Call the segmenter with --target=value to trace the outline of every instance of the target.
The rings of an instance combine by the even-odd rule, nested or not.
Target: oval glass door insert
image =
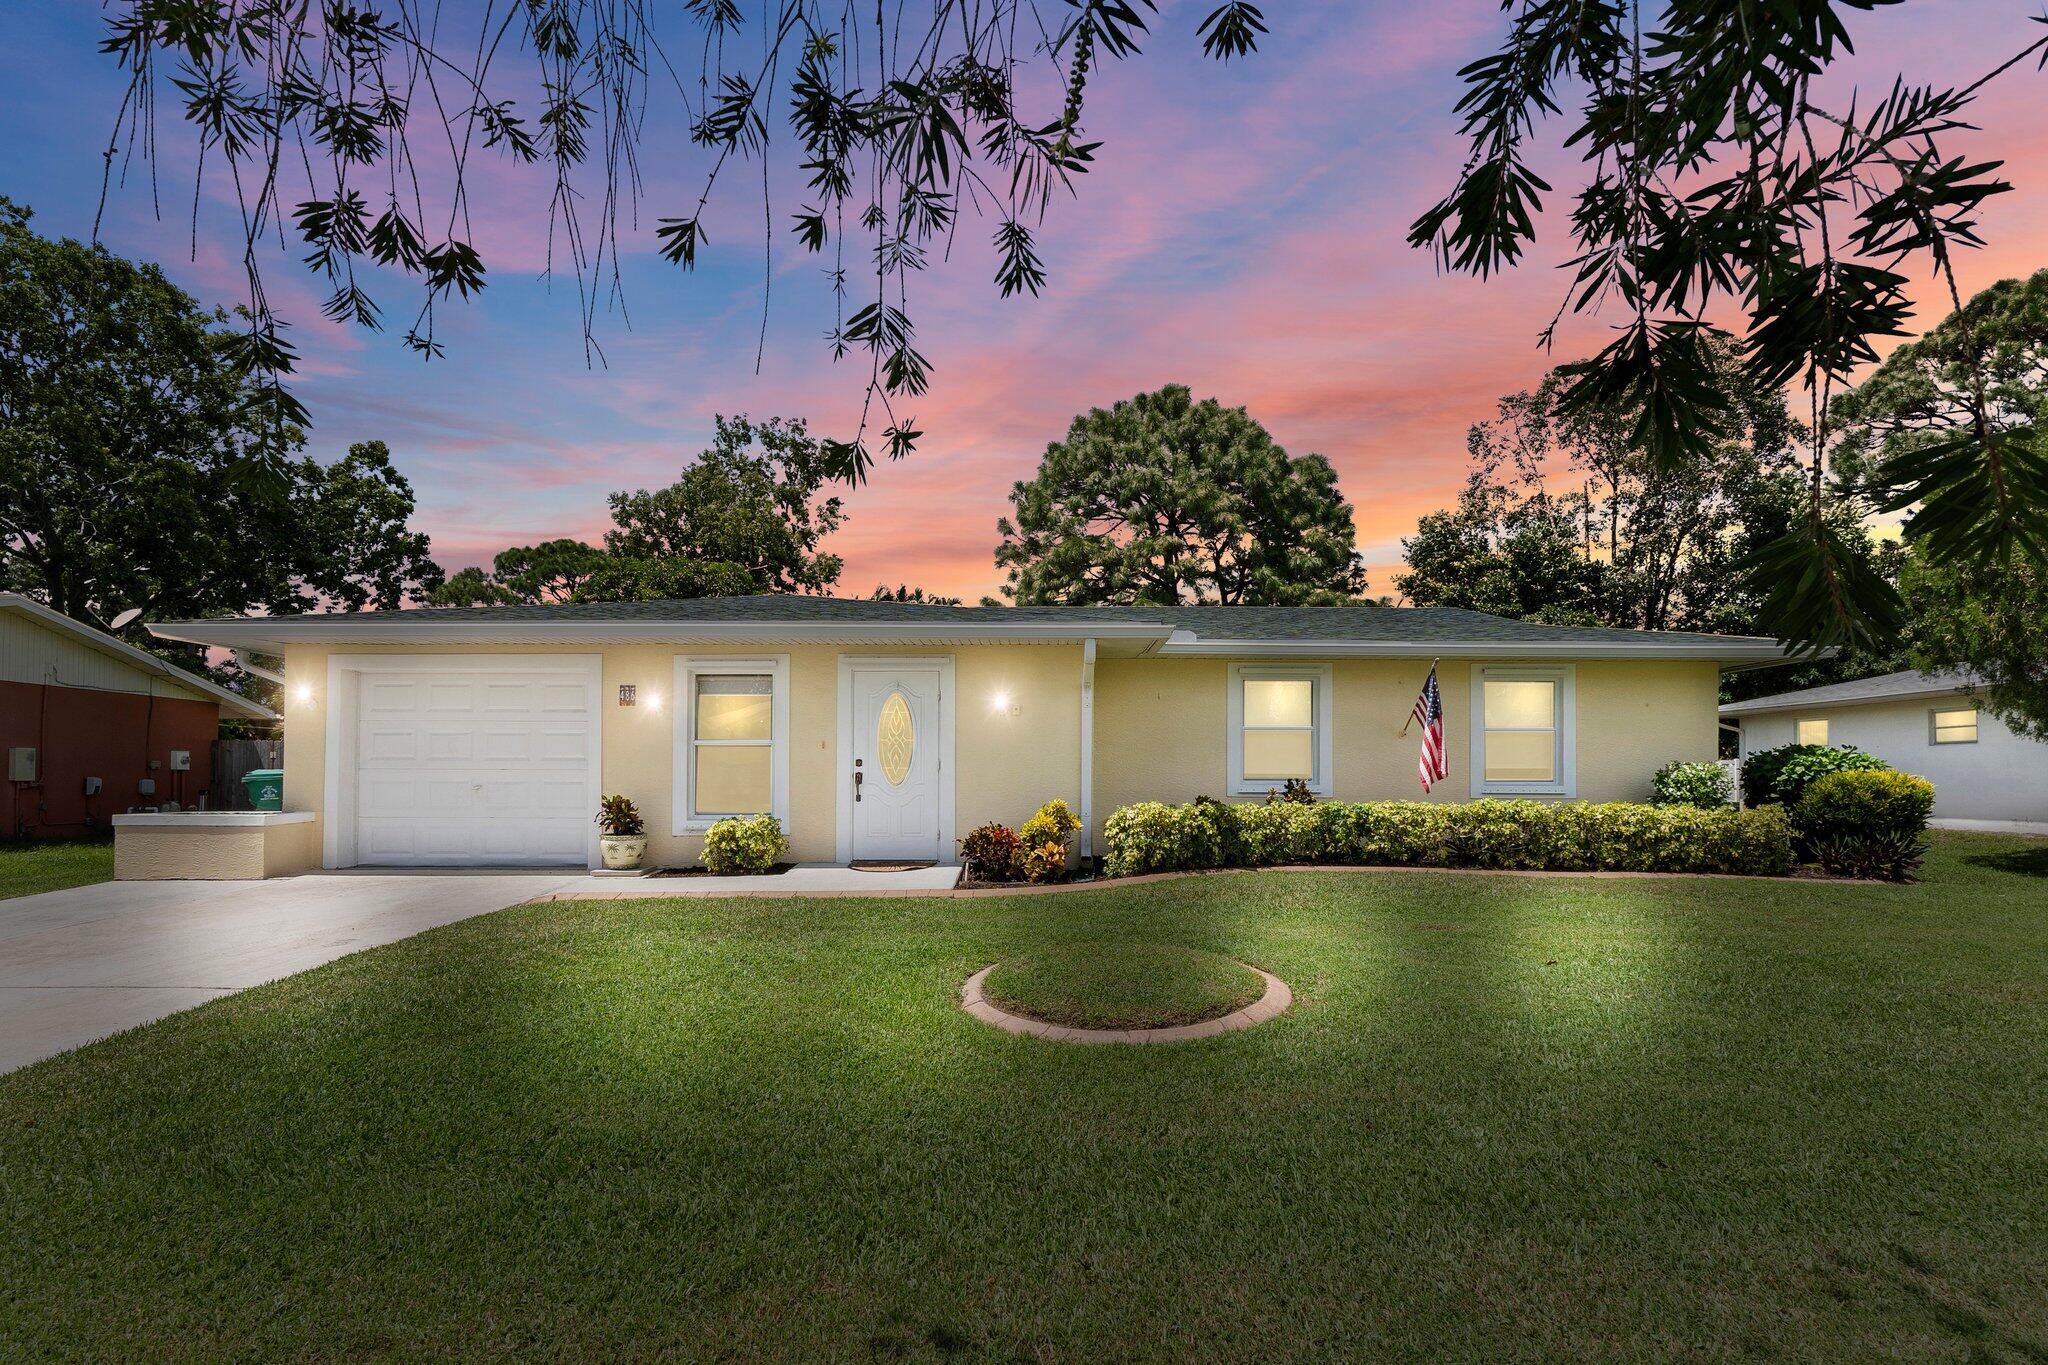
[[[891,785],[901,785],[909,774],[914,755],[915,737],[910,710],[902,692],[892,692],[878,714],[876,744],[878,760],[884,776]]]

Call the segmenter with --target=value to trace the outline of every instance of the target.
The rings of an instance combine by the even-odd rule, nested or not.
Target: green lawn
[[[73,841],[68,842],[0,840],[0,900],[108,880],[113,877],[113,845],[111,840]]]
[[[1067,896],[969,900],[584,902],[531,907],[458,924],[188,1013],[0,1080],[0,1336],[16,1356],[554,1355],[829,1358],[1791,1359],[2041,1360],[2048,1356],[2048,841],[1946,835],[1918,886],[1402,874],[1226,876]],[[1205,948],[1268,968],[1294,985],[1295,1009],[1262,1027],[1190,1046],[1082,1048],[1005,1035],[954,1008],[960,981],[987,963],[1080,938],[1121,937]]]
[[[1156,1028],[1187,1024],[1227,1015],[1261,998],[1265,982],[1246,967],[1222,954],[1165,943],[1129,940],[1118,931],[1113,935],[1092,935],[1066,943],[1037,947],[999,963],[983,983],[983,993],[993,1004],[1011,1012],[1072,1027],[1103,1029]]]

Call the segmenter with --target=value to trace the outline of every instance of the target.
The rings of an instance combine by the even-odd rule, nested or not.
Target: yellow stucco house
[[[1220,607],[983,608],[778,596],[206,620],[155,627],[162,638],[284,657],[287,810],[318,828],[303,844],[322,866],[598,865],[595,812],[601,793],[624,793],[646,814],[651,865],[695,863],[704,829],[721,816],[767,810],[781,818],[797,861],[957,860],[956,838],[986,820],[1015,825],[1050,797],[1065,798],[1081,816],[1084,856],[1115,807],[1140,800],[1255,799],[1292,776],[1335,799],[1418,798],[1416,734],[1402,729],[1433,659],[1443,697],[1452,772],[1428,800],[1510,795],[1607,800],[1643,799],[1664,762],[1715,757],[1719,672],[1783,660],[1778,643],[1758,638],[1544,626],[1455,609]]]

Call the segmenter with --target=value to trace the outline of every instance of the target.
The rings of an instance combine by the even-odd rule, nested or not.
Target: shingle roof
[[[678,623],[893,624],[974,627],[1024,623],[1154,625],[1187,631],[1204,639],[1286,642],[1342,641],[1552,643],[1771,644],[1759,637],[1545,625],[1461,609],[1392,607],[1376,604],[1322,607],[1228,606],[1112,606],[968,607],[795,595],[765,595],[703,599],[418,609],[271,619],[265,623],[288,631],[295,620],[317,620],[323,625],[383,630],[401,623],[429,635],[437,624],[567,622]]]
[[[1926,696],[1940,696],[1982,684],[1971,674],[1935,674],[1907,670],[1843,683],[1821,686],[1726,704],[1720,708],[1720,715],[1727,716],[1830,705],[1842,705]]]
[[[1547,625],[1457,609],[1389,607],[1370,603],[1336,607],[1114,606],[966,607],[807,596],[779,595],[669,601],[419,609],[349,614],[226,618],[151,626],[163,638],[276,654],[294,644],[362,645],[675,643],[680,644],[834,643],[872,645],[1075,643],[1091,639],[1104,656],[1334,657],[1714,660],[1728,667],[1768,665],[1786,659],[1778,643],[1765,638]]]

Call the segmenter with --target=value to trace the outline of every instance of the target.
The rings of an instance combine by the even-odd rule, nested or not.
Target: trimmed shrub
[[[1040,844],[1023,846],[1018,866],[1026,880],[1035,883],[1049,883],[1064,879],[1068,870],[1068,849],[1064,843],[1048,841]]]
[[[1814,857],[1825,869],[1836,874],[1905,880],[1916,870],[1927,848],[1922,839],[1935,798],[1934,786],[1923,778],[1894,771],[1846,770],[1822,775],[1808,784],[1792,819]]]
[[[1079,820],[1063,800],[1056,798],[1047,802],[1019,828],[1018,837],[1021,846],[1018,866],[1025,877],[1032,882],[1047,882],[1061,880],[1067,873],[1069,841],[1079,828]]]
[[[1356,861],[1369,865],[1418,866],[1449,866],[1449,853],[1446,837],[1452,807],[1444,804],[1409,801],[1362,802]]]
[[[979,880],[997,882],[1010,881],[1021,875],[1022,844],[1017,834],[1006,826],[992,822],[972,830],[961,841],[961,854],[971,876]]]
[[[779,822],[773,815],[764,813],[749,817],[727,817],[712,824],[705,834],[703,858],[707,870],[719,875],[756,874],[769,871],[787,851],[788,845]]]
[[[1192,826],[1188,832],[1192,847],[1204,851],[1214,847],[1214,860],[1189,864],[1204,867],[1241,866],[1247,859],[1238,806],[1207,796],[1199,796],[1190,805],[1177,808],[1185,812]]]
[[[1891,771],[1889,764],[1863,751],[1852,748],[1823,748],[1808,745],[1806,751],[1792,755],[1780,770],[1773,787],[1773,798],[1790,809],[1797,809],[1809,785],[1818,779],[1832,773],[1852,771]]]
[[[1108,875],[1311,861],[1360,865],[1432,866],[1527,870],[1620,870],[1784,875],[1793,864],[1792,825],[1784,809],[1774,805],[1746,811],[1675,806],[1487,800],[1461,804],[1395,802],[1250,805],[1232,808],[1213,801],[1177,807],[1148,802],[1113,812],[1105,826]],[[1221,827],[1233,827],[1242,847],[1227,861]]]
[[[1065,844],[1079,829],[1079,820],[1063,800],[1055,798],[1041,806],[1018,830],[1018,838],[1028,848],[1037,847],[1047,843]]]
[[[1224,849],[1215,836],[1215,823],[1202,802],[1187,806],[1171,806],[1157,802],[1144,802],[1116,809],[1104,824],[1105,870],[1109,876],[1133,876],[1156,872],[1224,867]]]
[[[1889,770],[1889,764],[1855,748],[1791,744],[1752,754],[1742,762],[1741,779],[1744,805],[1758,806],[1774,802],[1795,808],[1808,783],[1829,772],[1860,770]]]
[[[1314,861],[1317,857],[1321,819],[1317,806],[1290,801],[1277,801],[1266,804],[1236,807],[1236,824],[1242,848],[1241,861],[1249,867]]]
[[[1683,805],[1706,809],[1717,809],[1731,804],[1732,790],[1728,773],[1717,761],[1672,762],[1657,771],[1653,779],[1654,801],[1660,805]]]

